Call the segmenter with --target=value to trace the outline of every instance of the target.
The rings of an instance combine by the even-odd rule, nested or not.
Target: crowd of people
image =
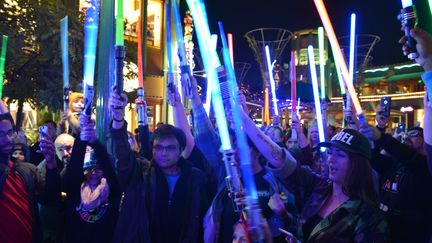
[[[258,236],[252,230],[247,208],[250,199],[243,188],[233,192],[232,170],[237,171],[240,177],[239,185],[243,184],[236,134],[231,116],[227,116],[232,147],[232,159],[228,164],[226,154],[221,153],[221,142],[217,127],[206,112],[197,90],[196,81],[192,76],[192,97],[190,101],[192,124],[188,122],[186,111],[176,87],[167,89],[167,101],[173,110],[174,124],[159,124],[151,134],[145,117],[133,135],[127,128],[125,113],[128,97],[114,87],[109,98],[112,121],[105,138],[97,138],[95,120],[83,113],[83,94],[71,92],[69,108],[59,123],[47,119],[41,127],[39,141],[31,146],[26,143],[23,135],[16,132],[14,122],[5,104],[0,101],[0,242],[240,242],[256,242]],[[337,127],[327,124],[326,142],[319,142],[319,131],[316,124],[308,126],[293,112],[290,129],[285,129],[276,124],[259,129],[249,115],[244,96],[240,91],[242,132],[246,134],[251,168],[258,198],[260,221],[254,230],[262,233],[262,242],[432,242],[432,123],[432,106],[426,94],[424,100],[424,127],[410,127],[401,140],[386,131],[389,120],[380,105],[376,111],[376,125],[348,121],[345,127]],[[432,37],[419,28],[410,33],[417,41],[418,63],[426,70],[422,77],[425,82],[432,82]],[[135,101],[136,109],[146,114],[146,102],[138,97]],[[345,116],[354,116],[346,111]]]

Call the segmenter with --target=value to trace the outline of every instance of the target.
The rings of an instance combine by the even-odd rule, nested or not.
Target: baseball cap
[[[352,129],[344,129],[338,133],[328,142],[323,142],[318,144],[318,146],[323,147],[335,147],[345,151],[355,153],[365,157],[371,161],[372,156],[371,147],[368,139],[356,130]]]

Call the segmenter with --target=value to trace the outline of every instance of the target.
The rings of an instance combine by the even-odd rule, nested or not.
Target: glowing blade
[[[273,64],[271,62],[269,50],[269,46],[267,45],[265,46],[266,58],[268,69],[270,82],[272,95],[272,100],[273,104],[274,112],[276,116],[279,116],[278,108],[277,104],[277,100],[275,90],[275,83],[273,75]]]
[[[319,27],[318,30],[318,40],[319,50],[320,70],[320,79],[321,95],[321,99],[325,99],[325,66],[324,47],[324,29],[323,27]]]
[[[413,5],[412,0],[402,0],[402,7],[404,8],[409,7]]]
[[[314,2],[318,11],[332,47],[332,50],[340,63],[339,62],[340,69],[342,73],[344,81],[352,98],[355,108],[357,114],[362,114],[362,109],[358,97],[353,85],[349,80],[349,72],[338,41],[326,9],[322,0],[314,0]]]
[[[350,38],[350,43],[349,62],[349,72],[350,80],[349,80],[353,85],[354,77],[354,73],[355,55],[355,40],[356,32],[355,34],[356,24],[356,16],[354,13],[351,15],[351,19]]]
[[[308,45],[308,57],[309,63],[312,82],[314,99],[316,114],[318,126],[319,134],[319,138],[320,142],[324,142],[325,140],[324,132],[323,121],[321,106],[321,102],[320,102],[318,86],[317,74],[314,57],[314,50],[312,45]]]

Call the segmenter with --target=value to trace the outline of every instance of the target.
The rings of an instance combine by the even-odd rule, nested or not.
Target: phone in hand
[[[399,123],[397,128],[396,132],[399,133],[405,132],[406,124],[404,123]]]
[[[48,139],[49,135],[48,134],[48,127],[46,126],[39,126],[39,134],[41,139],[46,138],[44,139]]]
[[[384,111],[380,111],[380,115],[387,116],[385,117],[390,117],[391,109],[391,97],[382,97],[380,102],[380,106],[384,107],[385,110]]]

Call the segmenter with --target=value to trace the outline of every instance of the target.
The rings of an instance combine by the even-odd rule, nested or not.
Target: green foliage
[[[63,86],[59,23],[60,19],[67,15],[69,19],[69,43],[70,69],[70,78],[71,88],[77,90],[77,86],[82,81],[82,76],[83,16],[77,9],[67,9],[59,4],[60,1],[52,0],[14,0],[14,4],[4,3],[0,4],[0,34],[5,34],[9,36],[5,74],[4,97],[10,97],[9,101],[18,100],[24,100],[39,108],[47,106],[51,112],[62,108]]]

